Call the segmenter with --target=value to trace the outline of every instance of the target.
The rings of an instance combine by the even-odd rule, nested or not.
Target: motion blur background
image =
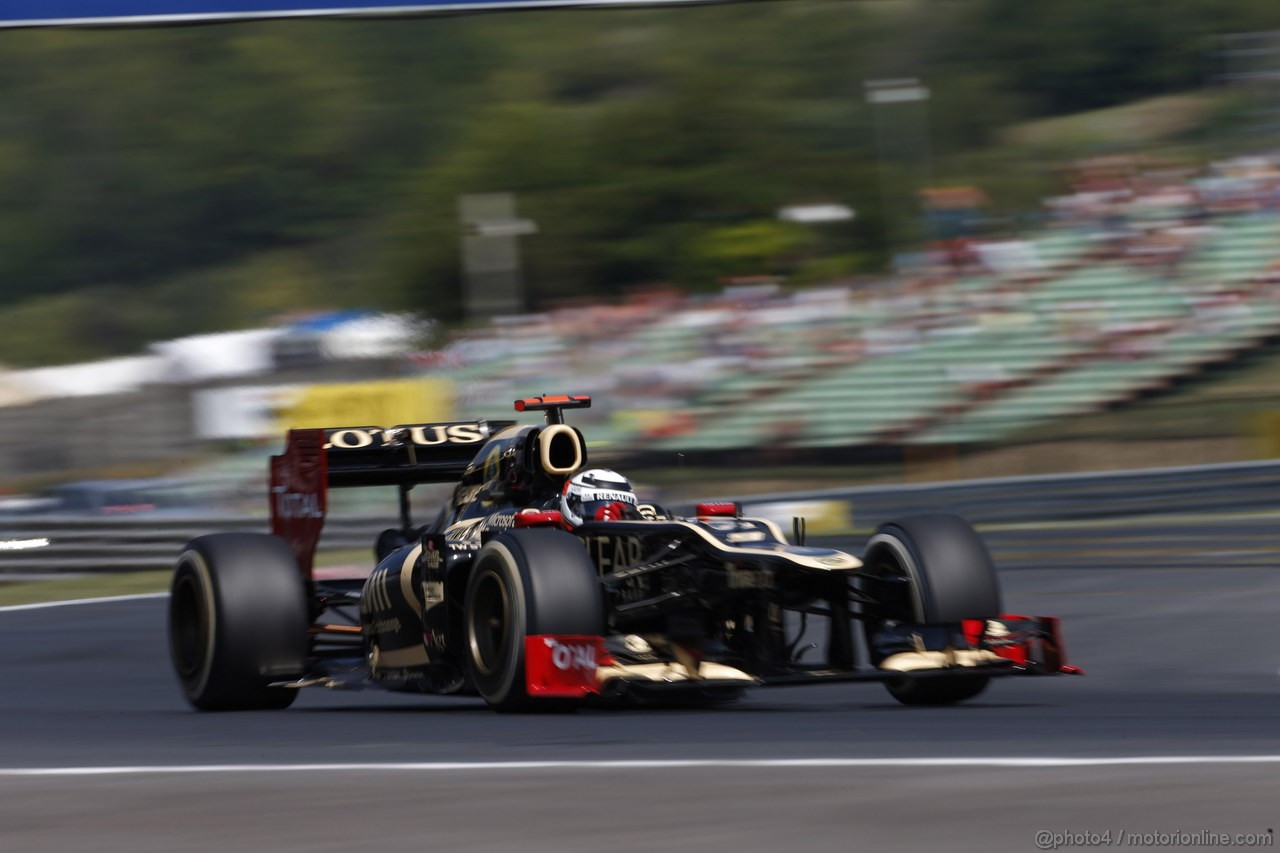
[[[1265,0],[884,2],[781,0],[771,3],[372,21],[299,21],[138,30],[21,30],[0,34],[0,484],[3,510],[122,513],[188,505],[263,513],[264,460],[290,427],[512,417],[511,400],[536,393],[591,393],[596,405],[577,418],[596,455],[661,489],[758,490],[1244,460],[1280,455],[1280,56],[1280,9]]]

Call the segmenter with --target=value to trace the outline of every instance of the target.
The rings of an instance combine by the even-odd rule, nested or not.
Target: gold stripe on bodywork
[[[973,667],[985,664],[1001,662],[1005,660],[991,651],[979,649],[943,650],[903,652],[891,655],[879,664],[879,669],[901,672]]]
[[[422,616],[423,609],[413,587],[413,566],[423,550],[423,546],[420,542],[416,547],[410,550],[403,561],[400,572],[400,584],[402,593],[407,603],[418,617]]]
[[[376,662],[376,669],[399,669],[425,665],[429,663],[428,655],[424,646],[412,646],[399,649],[391,650],[379,649]]]
[[[741,681],[745,683],[755,683],[757,679],[741,670],[721,664],[703,661],[697,673],[693,673],[682,664],[673,662],[658,662],[641,664],[616,664],[609,666],[602,666],[597,669],[597,682],[602,685],[612,680],[620,678],[667,683],[703,680],[720,681]]]
[[[781,559],[800,567],[827,572],[859,570],[863,564],[859,558],[841,551],[834,551],[828,557],[817,557],[780,550],[774,550],[729,544],[720,539],[696,523],[682,520],[673,520],[662,523],[681,526],[694,532],[724,554]],[[609,524],[616,530],[634,529],[637,534],[642,534],[646,527],[650,527],[655,523],[646,521],[616,521]],[[766,520],[761,519],[774,531],[782,544],[786,543],[776,525]]]

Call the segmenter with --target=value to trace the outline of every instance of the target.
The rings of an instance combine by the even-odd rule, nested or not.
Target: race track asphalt
[[[1259,537],[1252,519],[1202,524],[1224,558],[1170,559],[1166,568],[1149,560],[1191,525],[1135,529],[1122,555],[1096,531],[1074,532],[1063,546],[1061,530],[991,532],[1008,610],[1061,615],[1072,660],[1088,670],[1086,678],[1002,679],[975,701],[952,708],[903,708],[874,683],[759,690],[733,706],[709,710],[592,710],[566,715],[500,716],[472,700],[435,699],[371,692],[306,691],[288,711],[215,715],[191,712],[180,696],[164,648],[165,601],[153,599],[0,612],[0,851],[122,851],[446,849],[481,850],[1036,850],[1036,832],[1049,832],[1048,847],[1084,847],[1110,830],[1121,846],[1143,846],[1143,833],[1260,833],[1265,844],[1280,812],[1280,572],[1264,556],[1238,561],[1231,543]],[[801,763],[806,759],[847,759],[836,767]],[[777,759],[778,766],[726,764]]]

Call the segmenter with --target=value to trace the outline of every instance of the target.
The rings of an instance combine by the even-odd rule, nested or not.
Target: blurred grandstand
[[[1266,158],[1250,158],[1215,164],[1204,174],[1142,170],[1128,161],[1087,164],[1073,194],[1048,201],[1049,224],[1019,238],[956,238],[936,245],[916,266],[889,280],[831,285],[791,292],[774,283],[727,288],[718,298],[644,296],[620,305],[599,305],[505,319],[427,358],[424,369],[455,381],[460,415],[476,416],[504,410],[518,394],[569,388],[598,397],[593,434],[634,451],[680,452],[712,459],[767,445],[778,458],[803,458],[804,450],[918,445],[982,445],[1000,442],[1037,425],[1118,406],[1260,347],[1280,335],[1280,175]]]
[[[448,339],[437,350],[416,349],[422,328],[403,318],[358,314],[305,318],[279,328],[159,344],[144,358],[6,374],[0,429],[14,450],[3,472],[7,479],[49,471],[86,472],[112,464],[191,461],[201,443],[254,440],[274,448],[289,405],[280,401],[308,383],[413,380],[433,383],[420,408],[372,410],[362,403],[383,392],[348,395],[346,414],[313,413],[316,419],[511,417],[511,400],[534,392],[592,393],[597,406],[577,419],[604,452],[715,463],[768,447],[767,460],[872,459],[913,447],[984,447],[1006,442],[1038,426],[1117,407],[1265,347],[1280,336],[1280,173],[1266,157],[1217,163],[1200,173],[1154,168],[1123,160],[1094,161],[1081,168],[1072,194],[1047,201],[1044,224],[1027,233],[976,235],[969,226],[944,235],[892,277],[788,290],[781,281],[734,282],[713,298],[655,289],[615,303],[580,305],[500,319]]]

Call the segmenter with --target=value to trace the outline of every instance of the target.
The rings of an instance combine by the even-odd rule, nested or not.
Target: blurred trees
[[[821,272],[874,271],[887,260],[882,192],[908,193],[912,181],[968,180],[1001,129],[1014,122],[1203,87],[1217,33],[1277,28],[1280,14],[1268,0],[1160,0],[1118,4],[1104,0],[957,0],[951,3],[784,0],[772,3],[652,10],[575,11],[396,21],[298,21],[155,30],[0,32],[0,305],[0,362],[29,363],[135,350],[153,338],[256,323],[290,309],[361,306],[411,309],[452,320],[463,313],[456,197],[467,192],[512,191],[540,231],[523,242],[526,281],[534,304],[659,282],[707,289],[720,275],[780,271],[811,279]],[[881,169],[865,81],[912,76],[928,87],[929,176],[898,162]],[[842,202],[858,210],[858,219],[815,232],[775,221],[779,207],[812,201]]]

